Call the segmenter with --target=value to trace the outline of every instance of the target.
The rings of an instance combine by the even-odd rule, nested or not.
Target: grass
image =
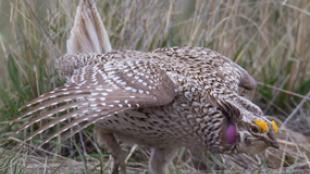
[[[299,132],[304,133],[305,137],[295,132],[287,131],[293,135],[286,141],[292,143],[288,148],[295,153],[291,168],[283,168],[287,151],[283,153],[279,152],[282,162],[278,167],[280,172],[300,169],[297,165],[309,165],[309,151],[306,147],[309,142],[310,128],[309,110],[310,88],[310,2],[306,0],[266,0],[256,1],[252,0],[216,1],[184,0],[178,1],[172,0],[168,1],[117,0],[113,1],[98,1],[98,6],[109,34],[114,49],[133,49],[147,51],[160,47],[183,46],[187,45],[209,47],[231,58],[250,72],[260,82],[255,97],[255,102],[259,104],[267,114],[276,116],[285,123],[284,127]],[[62,83],[56,75],[51,65],[54,58],[65,53],[65,42],[72,24],[75,11],[78,1],[62,1],[32,0],[26,1],[14,0],[10,1],[0,0],[1,15],[0,20],[0,126],[0,146],[7,142],[3,139],[14,127],[8,126],[8,121],[20,115],[18,109],[28,101]],[[66,154],[66,158],[73,158],[82,164],[81,171],[85,173],[103,170],[108,160],[106,154],[100,152],[95,144],[91,145],[91,149],[81,146],[87,142],[92,142],[91,131],[86,131],[75,139],[74,143],[62,142],[58,140],[54,142],[66,146],[66,152],[60,152],[54,149],[53,153]],[[22,167],[26,165],[25,159],[29,158],[34,162],[29,165],[42,164],[50,164],[49,159],[10,150],[6,144],[3,150],[7,156],[0,158],[0,169],[7,168],[6,172],[15,173],[22,173]],[[192,170],[186,158],[186,152],[180,153],[172,168],[173,173],[188,173]],[[146,168],[142,161],[146,159],[147,151],[139,148],[129,163],[134,165],[133,169],[141,169]],[[269,165],[263,162],[259,166],[260,170],[265,171]],[[80,144],[81,137],[88,140]],[[303,138],[307,140],[301,143]],[[231,165],[233,169],[237,165]],[[298,139],[291,139],[300,136]]]

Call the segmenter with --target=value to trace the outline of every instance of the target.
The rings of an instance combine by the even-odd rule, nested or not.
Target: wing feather
[[[178,60],[186,60],[194,65],[195,65],[195,62],[199,62],[199,64],[193,68],[197,69],[201,68],[202,79],[204,86],[204,90],[208,92],[204,95],[208,96],[209,100],[213,105],[218,107],[225,113],[230,117],[235,120],[248,119],[241,116],[240,113],[240,108],[245,108],[243,109],[254,113],[259,116],[263,114],[262,110],[242,95],[244,89],[247,90],[254,90],[256,86],[256,82],[252,76],[245,70],[240,66],[228,58],[220,54],[213,50],[207,48],[197,47],[187,47],[185,48],[164,48],[158,49],[153,52],[159,53]],[[202,62],[204,64],[200,64]]]
[[[24,139],[28,141],[48,130],[56,125],[65,124],[60,127],[59,131],[47,137],[43,144],[73,128],[75,130],[81,131],[81,124],[85,126],[94,123],[94,120],[100,120],[119,112],[123,112],[130,109],[134,109],[142,107],[148,107],[165,105],[173,101],[175,97],[175,87],[173,83],[163,70],[156,65],[147,60],[125,59],[121,61],[111,61],[103,65],[97,64],[87,65],[80,69],[75,71],[71,79],[66,85],[55,90],[42,95],[33,101],[23,109],[27,112],[18,120],[29,119],[31,120],[20,128],[17,133],[26,130],[30,127],[40,122],[45,123],[43,126]]]

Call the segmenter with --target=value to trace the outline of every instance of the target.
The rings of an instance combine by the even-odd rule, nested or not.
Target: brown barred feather
[[[67,55],[57,59],[55,65],[61,75],[67,79],[66,84],[40,96],[29,103],[21,110],[25,113],[11,124],[22,121],[26,123],[16,132],[26,131],[38,123],[43,122],[42,126],[26,137],[24,141],[30,141],[37,136],[56,126],[60,126],[58,130],[48,135],[39,146],[46,144],[54,138],[60,136],[69,137],[95,123],[99,144],[105,144],[112,154],[114,160],[119,160],[113,165],[112,173],[118,173],[119,163],[123,164],[122,158],[123,154],[115,138],[152,147],[152,152],[150,162],[150,172],[155,174],[164,173],[167,165],[172,159],[177,148],[184,146],[188,148],[199,158],[205,150],[222,153],[256,153],[270,146],[277,147],[271,121],[264,116],[260,108],[242,95],[244,90],[254,90],[256,86],[255,80],[241,67],[226,57],[210,49],[198,47],[168,48],[157,49],[152,52],[144,52],[129,50],[112,50],[104,27],[93,1],[89,0],[80,0],[73,28],[67,44]],[[268,132],[260,132],[259,128],[255,123],[258,119],[269,127]],[[121,171],[125,174],[125,167],[121,164]]]

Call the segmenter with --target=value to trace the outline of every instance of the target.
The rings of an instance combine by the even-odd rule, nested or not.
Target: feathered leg
[[[126,168],[124,160],[125,160],[125,152],[122,151],[120,146],[119,144],[112,133],[103,129],[96,127],[96,131],[95,129],[97,140],[100,146],[104,146],[108,151],[110,154],[111,152],[113,162],[112,163],[112,167],[111,174],[118,174],[119,172],[119,168],[121,174],[126,174]]]
[[[190,150],[192,162],[195,169],[196,169],[200,172],[206,172],[208,167],[207,167],[206,163],[208,160],[205,154],[200,151],[196,149],[192,149]]]
[[[157,148],[153,148],[152,150],[150,159],[149,164],[149,169],[151,174],[166,174],[167,172],[167,168],[169,164],[175,156],[177,151],[177,149],[175,148],[162,148],[164,149]]]
[[[222,161],[221,157],[217,154],[209,154],[209,155],[198,149],[192,149],[190,150],[192,162],[194,167],[197,171],[195,174],[202,174],[209,173],[211,168],[213,171],[213,169],[221,171],[225,170],[222,167]],[[212,164],[213,165],[208,165],[208,164]]]

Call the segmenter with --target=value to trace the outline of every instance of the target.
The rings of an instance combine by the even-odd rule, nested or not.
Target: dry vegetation
[[[99,0],[98,5],[111,39],[114,49],[135,49],[147,51],[159,47],[183,46],[185,45],[209,47],[233,59],[247,69],[259,82],[258,90],[255,96],[255,102],[261,106],[267,114],[275,116],[284,122],[281,136],[282,146],[281,150],[269,151],[254,158],[242,156],[243,157],[210,156],[225,159],[213,167],[216,162],[210,162],[210,172],[224,171],[220,168],[225,165],[226,173],[237,173],[243,171],[240,166],[263,173],[277,172],[294,173],[303,173],[310,169],[310,145],[310,38],[310,1],[306,0],[207,0],[171,0],[167,1],[155,0],[121,0],[107,1]],[[49,153],[62,155],[60,156],[52,155],[39,151],[17,151],[12,146],[12,141],[8,141],[6,137],[15,127],[8,126],[8,121],[19,115],[18,108],[34,97],[58,85],[62,82],[57,78],[51,65],[54,58],[65,53],[65,42],[71,26],[78,1],[49,0],[0,0],[0,149],[0,173],[41,173],[54,171],[56,173],[98,173],[106,171],[109,162],[107,153],[98,150],[98,146],[92,143],[93,136],[89,130],[79,134],[70,141],[55,140],[56,147],[46,147]],[[138,148],[129,160],[129,165],[132,173],[145,172],[146,164],[145,160],[148,155],[148,150]],[[190,173],[194,171],[191,167],[186,151],[182,150],[170,168],[172,173]]]

